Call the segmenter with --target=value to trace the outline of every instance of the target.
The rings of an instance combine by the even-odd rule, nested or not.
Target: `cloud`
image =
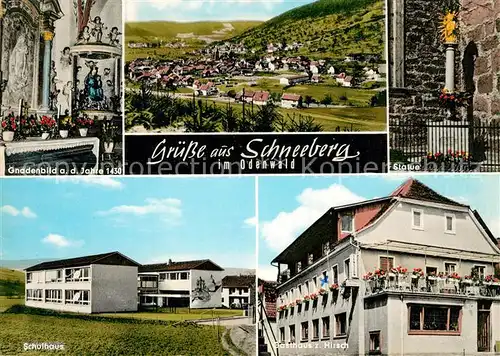
[[[43,237],[42,242],[48,244],[53,245],[60,248],[67,247],[77,247],[82,246],[84,242],[81,240],[76,241],[70,240],[65,237],[61,235],[51,233],[44,238]]]
[[[170,223],[178,223],[182,217],[182,210],[181,206],[182,204],[181,200],[172,198],[159,199],[153,198],[147,198],[144,205],[122,205],[116,206],[104,211],[99,211],[95,214],[102,216],[108,216],[112,215],[116,216],[125,215],[144,216],[151,215],[160,217],[161,219]]]
[[[257,224],[257,217],[255,216],[248,218],[244,220],[244,227],[255,227]]]
[[[22,216],[26,218],[35,218],[38,216],[28,207],[24,207],[20,210],[19,210],[13,206],[9,205],[5,205],[1,207],[1,212],[12,216]]]
[[[80,177],[60,177],[56,178],[57,182],[65,183],[82,184],[92,186],[99,186],[104,188],[115,189],[121,189],[125,186],[121,181],[107,176],[100,177],[86,176]]]
[[[277,252],[282,250],[286,247],[302,232],[329,209],[329,208],[366,200],[366,199],[352,192],[344,186],[339,184],[334,184],[325,189],[317,189],[307,188],[296,198],[300,204],[297,208],[289,212],[283,211],[277,214],[273,220],[261,223],[261,233],[262,237],[270,249]]]

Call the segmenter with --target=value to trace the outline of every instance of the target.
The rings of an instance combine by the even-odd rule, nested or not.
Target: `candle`
[[[60,116],[61,109],[61,105],[59,105],[57,109],[57,120],[59,120]]]
[[[21,98],[19,102],[19,115],[17,116],[21,117],[22,115],[22,109],[23,103],[23,99]]]

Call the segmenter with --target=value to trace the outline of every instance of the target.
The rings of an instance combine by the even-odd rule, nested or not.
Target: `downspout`
[[[365,336],[364,327],[364,312],[360,310],[358,318],[358,354],[364,354],[364,334]],[[349,323],[346,342],[348,342],[351,330],[351,325],[356,305],[356,299],[361,296],[359,287],[357,293],[351,293],[352,298],[352,302],[351,309],[349,317]],[[356,243],[356,233],[353,233],[349,239],[349,244],[355,248],[355,254],[357,261],[356,265],[357,269],[357,273],[356,274],[359,279],[359,274],[360,248],[359,243]]]

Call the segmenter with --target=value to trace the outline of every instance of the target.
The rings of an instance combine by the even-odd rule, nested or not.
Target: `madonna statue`
[[[85,79],[85,92],[87,96],[90,101],[95,101],[99,102],[103,100],[104,96],[102,86],[102,82],[101,77],[98,73],[98,67],[94,65],[91,68]]]

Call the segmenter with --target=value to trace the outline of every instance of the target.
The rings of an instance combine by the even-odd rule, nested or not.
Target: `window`
[[[444,264],[445,268],[445,273],[448,274],[448,275],[453,273],[456,272],[457,268],[457,267],[456,263],[446,263]]]
[[[305,283],[305,293],[308,294],[309,294],[309,283],[307,280]]]
[[[301,340],[304,341],[308,341],[309,337],[308,331],[308,322],[302,322],[301,325]]]
[[[346,259],[344,262],[344,273],[345,279],[349,279],[351,274],[350,273],[350,259]]]
[[[26,279],[27,283],[31,283],[32,281],[32,273],[28,272],[26,275]]]
[[[318,287],[317,281],[317,277],[313,277],[312,280],[312,285],[313,289],[317,289]]]
[[[178,277],[177,273],[170,273],[169,279],[172,280],[177,280],[178,278]]]
[[[379,267],[381,270],[388,271],[392,268],[394,267],[394,257],[380,256],[379,259]]]
[[[473,268],[473,272],[481,279],[483,279],[485,276],[485,266],[483,266],[475,265]]]
[[[322,338],[329,338],[330,336],[330,319],[329,317],[325,317],[323,318],[322,319]]]
[[[349,213],[350,214],[343,214],[341,217],[341,232],[352,232],[354,231],[353,224],[353,215]]]
[[[167,274],[165,273],[160,273],[159,276],[160,281],[165,281],[167,276]]]
[[[236,289],[234,288],[230,288],[229,291],[230,294],[234,294]]]
[[[445,232],[454,234],[455,232],[455,216],[452,214],[445,214]]]
[[[302,262],[297,262],[297,272],[301,272],[302,268]]]
[[[62,282],[62,270],[49,270],[45,272],[45,282],[48,283]]]
[[[431,275],[431,276],[433,275],[437,275],[438,273],[438,269],[435,267],[426,266],[426,273],[425,271],[426,276]]]
[[[65,293],[65,303],[68,304],[77,304],[88,305],[90,302],[90,294],[88,290],[66,290]]]
[[[332,283],[337,283],[338,285],[338,267],[336,264],[332,269]]]
[[[346,335],[346,313],[343,313],[335,315],[335,336],[342,336]]]
[[[412,228],[415,229],[423,229],[423,211],[419,209],[412,209]]]
[[[248,288],[244,287],[245,288],[241,288],[242,292],[244,293],[248,293]]]
[[[322,248],[322,252],[323,256],[327,256],[329,254],[330,250],[330,243],[328,242],[324,243],[323,242]]]
[[[285,341],[285,329],[286,328],[282,327],[279,329],[280,333],[280,343],[284,343]]]
[[[87,281],[91,278],[89,278],[90,274],[90,269],[89,267],[85,267],[83,268],[78,268],[66,269],[65,272],[65,281],[68,282],[83,281]]]
[[[41,289],[29,289],[27,290],[26,291],[26,300],[41,301],[43,301],[43,290]]]
[[[369,332],[370,339],[369,352],[371,354],[381,354],[380,339],[380,331]]]
[[[180,275],[180,279],[183,280],[187,280],[189,277],[189,273],[187,272],[181,272]]]
[[[319,319],[316,319],[312,321],[312,329],[313,333],[312,335],[312,339],[315,340],[319,339]]]
[[[409,334],[451,334],[460,335],[461,307],[455,306],[416,305],[416,303],[408,306],[410,315],[409,324]]]
[[[303,294],[302,293],[302,285],[298,285],[298,298],[302,298]]]
[[[295,325],[290,325],[289,328],[289,339],[290,343],[295,343],[296,341]]]
[[[62,290],[45,290],[45,300],[46,302],[57,303],[62,303]]]

